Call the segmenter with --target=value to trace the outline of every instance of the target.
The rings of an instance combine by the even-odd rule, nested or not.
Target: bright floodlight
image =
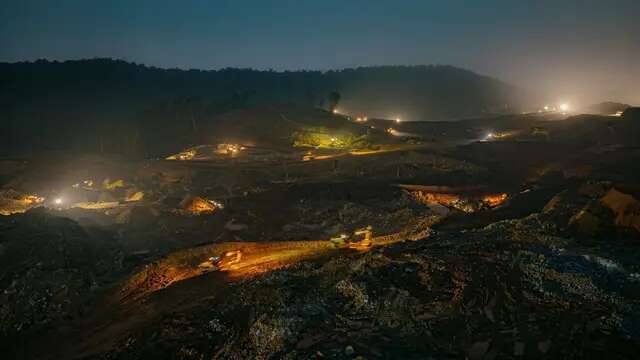
[[[397,118],[395,119],[396,123],[400,123],[401,121],[401,119],[399,118]]]
[[[58,205],[62,204],[63,200],[60,198],[56,198],[55,200],[54,198],[54,202],[57,206]]]
[[[544,108],[545,111],[548,111],[549,110],[549,106],[545,105]]]
[[[569,110],[569,105],[566,103],[562,103],[561,105],[560,103],[559,109],[563,112],[565,112]]]
[[[484,139],[486,141],[493,139],[495,135],[494,134],[493,132],[489,132],[489,134],[488,132]]]

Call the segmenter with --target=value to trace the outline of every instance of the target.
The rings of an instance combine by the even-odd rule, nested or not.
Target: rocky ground
[[[640,348],[640,183],[636,169],[640,156],[636,148],[570,141],[549,143],[509,142],[469,145],[446,150],[421,149],[368,157],[360,156],[292,165],[246,166],[156,161],[131,162],[88,157],[68,158],[55,167],[45,158],[11,163],[2,173],[0,232],[0,350],[11,358],[139,359],[144,358],[202,359],[393,359],[458,358],[481,359],[524,358],[635,358]],[[211,256],[243,248],[246,267],[210,272],[201,271],[197,265]],[[331,246],[329,238],[371,225],[376,238],[371,249]],[[53,201],[60,196],[66,200],[64,206]]]
[[[306,262],[231,284],[222,295],[213,290],[200,292],[188,306],[154,320],[151,326],[128,335],[106,357],[131,358],[170,355],[177,358],[421,358],[461,358],[482,359],[519,357],[536,358],[545,356],[568,358],[634,358],[640,346],[640,270],[637,247],[603,243],[585,244],[564,235],[551,213],[534,213],[522,219],[497,222],[480,229],[458,232],[436,232],[424,239],[374,249],[366,253],[348,253],[322,260]],[[150,301],[164,302],[169,292]]]
[[[376,247],[366,252],[344,250],[245,278],[224,281],[217,272],[161,286],[142,297],[123,299],[122,310],[145,313],[140,324],[115,331],[106,348],[70,348],[77,356],[92,358],[295,358],[466,358],[477,359],[548,356],[570,358],[597,357],[632,358],[640,348],[640,272],[639,251],[632,228],[616,226],[616,212],[607,203],[615,195],[628,207],[634,207],[611,183],[586,183],[576,189],[561,191],[544,206],[526,217],[497,221],[479,228],[456,230],[432,230],[422,237],[387,246]],[[126,251],[116,229],[93,228],[40,208],[2,220],[2,257],[15,261],[3,262],[2,332],[7,336],[21,338],[92,313],[102,290],[111,286],[117,293],[117,281],[142,263]],[[335,231],[361,225],[368,219],[389,232],[402,230],[393,224],[404,224],[416,231],[441,219],[407,192],[399,191],[397,199],[381,205],[360,198],[338,204],[336,199],[308,200],[293,206],[302,214],[282,227],[282,233],[335,227]],[[132,230],[121,226],[119,232]]]

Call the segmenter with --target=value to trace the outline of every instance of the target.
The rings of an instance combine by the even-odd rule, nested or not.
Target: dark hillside
[[[359,68],[325,72],[313,71],[282,72],[241,69],[225,69],[213,71],[162,69],[108,59],[96,59],[62,62],[0,63],[0,114],[3,124],[0,153],[5,154],[27,149],[64,149],[144,155],[150,153],[141,146],[145,133],[151,130],[160,134],[170,134],[177,144],[191,143],[200,132],[199,123],[207,122],[230,110],[275,103],[290,103],[308,107],[330,109],[336,105],[330,94],[335,91],[339,93],[338,108],[352,114],[365,113],[369,116],[388,117],[395,113],[416,120],[446,120],[508,110],[519,103],[519,91],[497,80],[450,66],[394,66]]]

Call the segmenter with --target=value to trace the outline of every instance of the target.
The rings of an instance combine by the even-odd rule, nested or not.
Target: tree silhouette
[[[93,59],[61,62],[42,61],[14,63],[0,63],[0,155],[47,149],[116,153],[133,153],[142,156],[152,156],[172,151],[206,138],[206,130],[217,116],[232,110],[269,104],[290,104],[335,110],[344,96],[350,100],[350,112],[378,117],[400,108],[407,119],[415,120],[456,119],[475,116],[486,108],[498,113],[504,111],[504,104],[517,104],[519,90],[493,79],[449,66],[396,66],[366,67],[333,71],[264,71],[230,68],[212,71],[162,69],[110,59]]]
[[[337,107],[341,99],[341,94],[338,92],[334,90],[335,91],[331,91],[328,95],[328,99],[331,112],[332,111],[334,111]]]

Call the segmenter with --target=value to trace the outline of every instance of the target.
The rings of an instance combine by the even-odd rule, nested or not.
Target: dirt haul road
[[[221,271],[227,274],[230,281],[237,279],[288,266],[307,259],[323,256],[335,251],[344,250],[343,247],[336,247],[332,242],[325,240],[319,241],[293,241],[262,243],[252,242],[229,242],[207,245],[175,252],[147,266],[141,271],[130,278],[121,291],[121,300],[128,301],[168,287],[174,283],[202,275],[204,271],[198,265],[214,256],[219,256],[230,251],[239,251],[242,255],[239,262],[227,265],[223,265]],[[411,235],[407,233],[402,232],[394,234],[372,238],[372,246],[383,246],[407,239],[416,240],[427,236],[426,232]],[[356,250],[367,251],[366,247],[354,246]]]
[[[21,354],[24,358],[45,359],[70,358],[81,358],[93,356],[109,350],[119,341],[132,332],[151,327],[166,314],[183,310],[196,306],[202,299],[223,298],[231,296],[226,285],[266,272],[289,266],[304,260],[322,261],[327,258],[342,253],[368,250],[368,248],[337,247],[328,240],[321,241],[295,241],[266,243],[234,242],[206,245],[173,253],[162,259],[148,265],[129,279],[116,294],[106,295],[102,301],[98,302],[85,318],[77,321],[73,326],[49,334],[30,347],[35,353]],[[204,272],[197,265],[212,256],[217,256],[228,251],[242,251],[241,261],[223,268],[223,271]],[[383,246],[406,240],[415,240],[426,237],[424,232],[411,235],[400,233],[372,238],[372,246]]]

